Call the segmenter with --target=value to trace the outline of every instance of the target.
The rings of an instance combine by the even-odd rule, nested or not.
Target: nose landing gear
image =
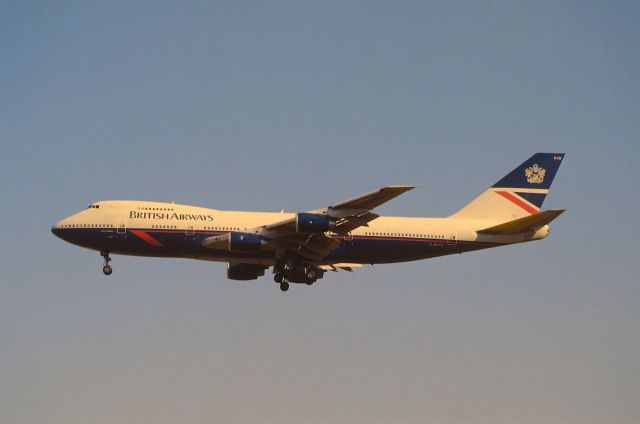
[[[110,255],[109,257],[109,252],[105,251],[101,251],[100,255],[104,258],[103,274],[108,275],[106,276],[111,275],[113,271],[111,265],[110,267],[109,263],[111,260]]]

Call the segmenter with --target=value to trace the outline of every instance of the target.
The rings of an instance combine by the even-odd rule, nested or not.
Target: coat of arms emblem
[[[532,166],[525,169],[525,175],[527,178],[527,182],[535,184],[539,184],[543,182],[546,171],[545,169],[541,167],[537,164],[533,164]]]

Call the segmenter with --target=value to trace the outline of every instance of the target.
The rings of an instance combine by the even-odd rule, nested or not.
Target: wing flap
[[[532,231],[536,231],[543,226],[548,224],[565,211],[565,209],[554,209],[545,211],[529,216],[504,223],[477,231],[477,233],[484,234],[517,234]]]
[[[342,270],[350,272],[354,272],[353,268],[359,268],[363,266],[362,264],[358,263],[334,263],[336,264],[322,265],[318,267],[324,270],[329,271],[338,272],[338,270]]]
[[[285,244],[288,250],[306,258],[314,260],[321,260],[341,243],[337,240],[323,234],[314,234],[309,236],[297,236],[287,237],[279,239],[279,242]]]
[[[342,219],[342,220],[337,223],[335,230],[336,234],[345,234],[361,226],[368,226],[368,223],[374,220],[380,216],[372,212],[365,212],[365,213]]]

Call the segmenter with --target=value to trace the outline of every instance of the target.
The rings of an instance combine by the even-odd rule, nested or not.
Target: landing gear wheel
[[[287,282],[284,282],[280,283],[280,290],[284,292],[286,292],[289,288],[289,283]]]
[[[308,280],[312,282],[316,280],[317,278],[317,273],[316,271],[312,269],[308,269],[305,274],[305,275],[307,279]]]
[[[104,259],[103,273],[108,276],[112,274],[112,269],[110,265],[109,264],[111,260],[110,255],[109,257],[109,252],[105,251],[101,251],[100,254]]]
[[[285,281],[284,277],[282,273],[278,273],[274,275],[274,280],[276,283],[281,284],[285,282]]]
[[[312,268],[309,267],[304,270],[305,274],[305,284],[310,285],[311,285],[317,280],[318,274],[316,270]]]

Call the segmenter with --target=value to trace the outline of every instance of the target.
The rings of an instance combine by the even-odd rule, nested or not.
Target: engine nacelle
[[[266,267],[261,265],[250,264],[236,263],[227,263],[227,278],[233,280],[239,280],[244,281],[257,279],[259,277],[264,275]]]
[[[306,233],[318,233],[327,231],[335,228],[336,220],[327,215],[323,214],[299,213],[296,216],[296,231]]]
[[[229,251],[238,252],[251,252],[260,251],[265,246],[266,242],[260,235],[251,233],[235,232],[231,232],[229,235],[228,247]]]

